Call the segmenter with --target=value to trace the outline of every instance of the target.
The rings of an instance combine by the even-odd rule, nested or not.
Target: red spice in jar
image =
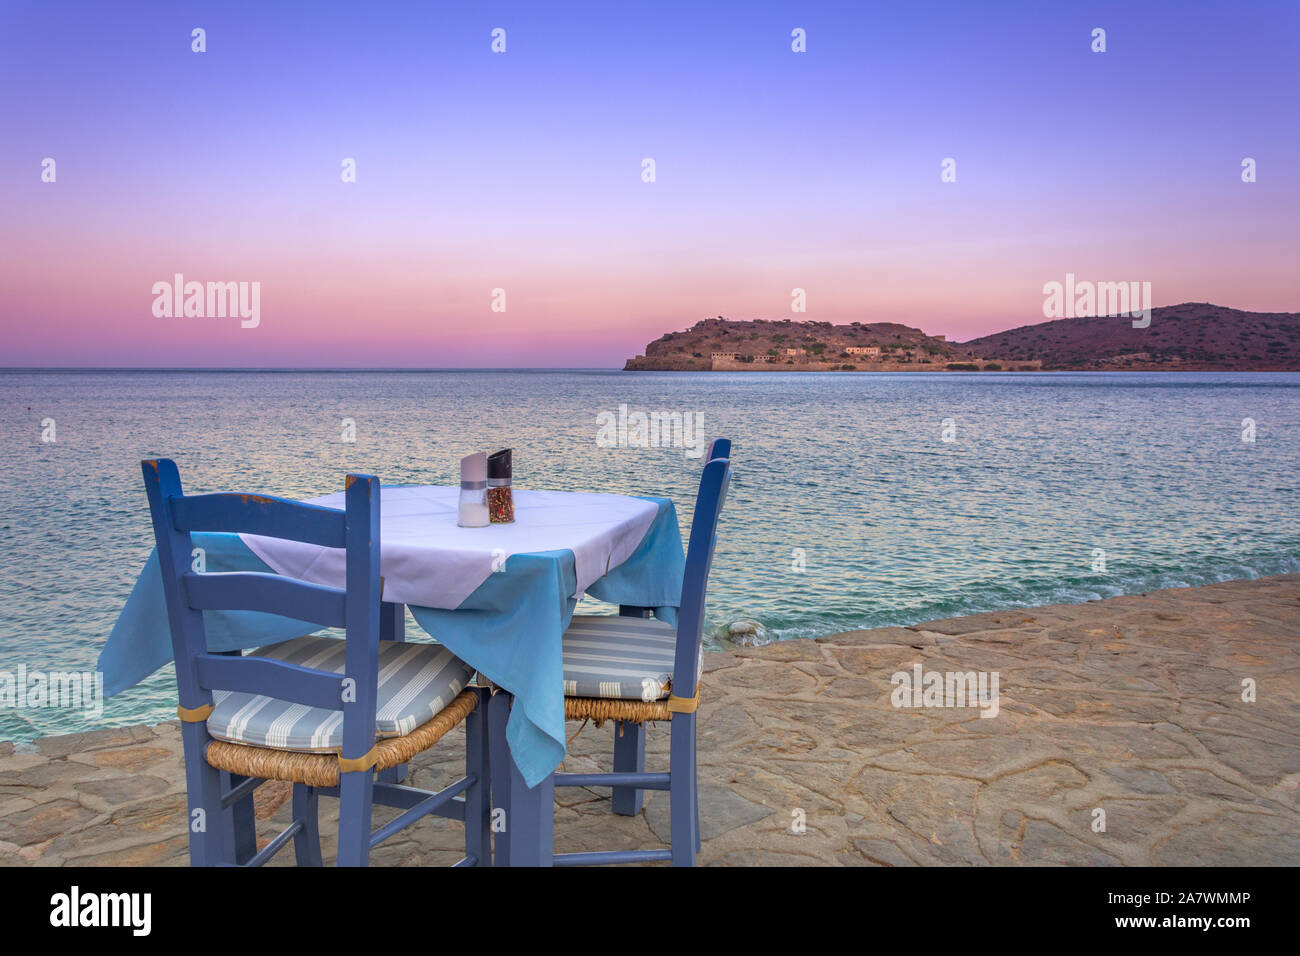
[[[508,485],[501,487],[488,487],[487,495],[490,523],[510,523],[514,521],[514,513],[512,491]]]

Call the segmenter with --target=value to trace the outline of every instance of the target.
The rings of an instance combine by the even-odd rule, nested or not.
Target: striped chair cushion
[[[566,696],[626,699],[653,701],[668,697],[671,685],[676,637],[676,627],[656,620],[619,616],[577,615],[563,636],[563,669],[564,691]]]
[[[377,738],[406,735],[436,715],[469,683],[474,671],[441,645],[380,641],[378,655]],[[209,734],[220,740],[275,749],[305,752],[337,752],[342,745],[343,713],[243,692],[215,691],[215,708],[206,721]],[[344,673],[345,643],[342,639],[307,635],[255,651],[256,655],[338,674]]]

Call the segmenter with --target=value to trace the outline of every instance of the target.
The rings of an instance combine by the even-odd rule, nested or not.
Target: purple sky
[[[1150,3],[567,4],[560,14],[521,3],[336,5],[7,2],[0,6],[0,366],[616,366],[660,334],[711,316],[905,322],[957,340],[1042,319],[1043,284],[1073,272],[1082,279],[1151,281],[1156,306],[1192,300],[1262,311],[1300,310],[1300,4]],[[237,318],[154,316],[152,287],[180,272],[190,281],[260,282],[260,325],[244,329]],[[806,289],[807,313],[791,312],[792,289]],[[1256,159],[1258,182],[1242,183],[1243,158]],[[206,53],[191,52],[193,27],[206,29]],[[941,162],[956,159],[957,182],[941,182]],[[806,30],[807,53],[792,52],[792,29]],[[1106,29],[1106,53],[1090,51],[1095,27]],[[491,52],[495,27],[506,30],[506,53]],[[356,159],[356,183],[342,181],[343,159]],[[505,289],[506,312],[492,312],[493,289]],[[655,182],[642,182],[643,159],[655,160]],[[55,160],[55,182],[42,182],[44,159]]]

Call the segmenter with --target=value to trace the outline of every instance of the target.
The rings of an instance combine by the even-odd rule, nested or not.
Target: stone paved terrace
[[[707,655],[701,710],[703,862],[711,865],[1225,864],[1296,865],[1300,859],[1300,574],[1071,605],[994,613]],[[186,862],[185,811],[177,726],[164,724],[43,739],[34,748],[0,744],[0,865],[179,864]],[[630,818],[612,816],[606,791],[564,790],[556,808],[558,850],[659,846],[668,829],[666,794],[653,795],[644,814]],[[1000,713],[988,720],[972,709],[898,709],[891,705],[891,675],[916,663],[928,671],[999,671]],[[443,864],[458,856],[459,826],[427,819],[375,851],[375,865]],[[612,729],[587,726],[572,744],[567,770],[609,768]],[[430,786],[454,773],[462,738],[456,735],[416,761],[413,782]],[[269,783],[258,792],[259,835],[265,840],[288,818],[287,787]],[[666,755],[667,728],[650,733],[650,768]],[[334,801],[323,801],[327,860],[333,849]],[[1243,678],[1257,681],[1257,702],[1241,700]],[[796,807],[807,815],[806,833],[790,832]],[[1094,807],[1106,811],[1106,832],[1092,831]],[[292,864],[291,849],[274,862]]]

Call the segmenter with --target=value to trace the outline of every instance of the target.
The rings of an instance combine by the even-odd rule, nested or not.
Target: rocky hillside
[[[1037,368],[1083,370],[1300,370],[1300,313],[1255,313],[1201,302],[1154,308],[1148,328],[1134,328],[1129,317],[1096,317],[1054,320],[1020,327],[957,344],[898,323],[853,323],[844,325],[786,320],[731,321],[721,317],[703,320],[686,330],[668,333],[646,346],[645,354],[628,360],[626,370],[754,370],[783,371],[872,370],[1032,370]]]
[[[1248,312],[1205,303],[1188,303],[1152,309],[1150,327],[1137,329],[1128,317],[1093,317],[1055,320],[1016,328],[971,340],[963,345],[973,354],[1009,362],[1039,360],[1044,368],[1071,369],[1296,370],[1300,370],[1300,313],[1264,313]]]

